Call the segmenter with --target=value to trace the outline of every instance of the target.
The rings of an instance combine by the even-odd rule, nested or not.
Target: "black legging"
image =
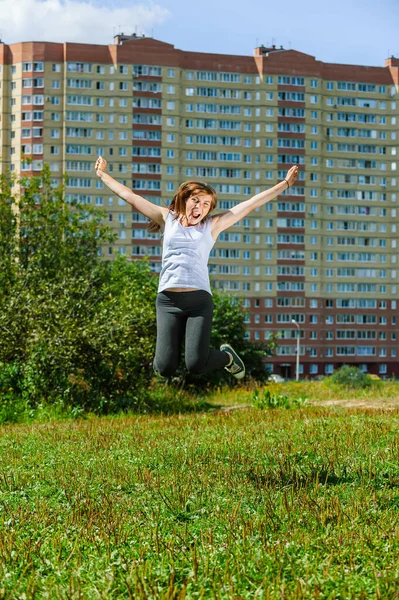
[[[226,366],[229,362],[229,357],[227,353],[218,350],[210,349],[210,343],[213,309],[213,302],[212,297],[207,291],[200,290],[187,292],[177,292],[163,291],[157,295],[156,303],[157,325],[157,338],[154,367],[159,374],[166,377],[172,376],[176,371],[179,365],[182,342],[185,334],[185,362],[188,372],[196,374],[202,374]]]

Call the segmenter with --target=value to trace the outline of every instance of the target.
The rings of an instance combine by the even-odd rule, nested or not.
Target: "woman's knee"
[[[186,357],[186,367],[189,373],[191,374],[200,375],[205,373],[206,371],[206,361],[200,358],[195,358],[191,359]]]
[[[155,372],[161,376],[164,377],[169,377],[173,376],[176,372],[179,366],[175,363],[170,363],[164,362],[154,361],[153,367]]]

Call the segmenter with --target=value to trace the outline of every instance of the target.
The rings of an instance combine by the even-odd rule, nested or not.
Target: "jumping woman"
[[[218,351],[210,348],[213,305],[207,265],[211,250],[220,233],[232,226],[255,209],[271,201],[294,183],[298,176],[298,167],[294,166],[287,173],[283,181],[224,212],[210,216],[216,205],[216,192],[209,184],[192,181],[182,183],[168,208],[153,204],[114,179],[106,172],[107,162],[100,155],[95,164],[96,174],[111,191],[131,205],[135,211],[139,212],[151,220],[150,229],[163,231],[163,242],[162,265],[156,302],[157,334],[154,368],[161,376],[171,377],[178,368],[182,343],[185,339],[185,364],[189,373],[202,374],[223,367],[239,380],[245,375],[245,364],[229,344],[223,344]]]

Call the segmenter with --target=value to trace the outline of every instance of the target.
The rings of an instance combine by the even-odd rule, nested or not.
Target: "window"
[[[68,72],[81,73],[91,73],[92,71],[92,64],[90,63],[82,63],[68,62],[67,65],[67,70]]]

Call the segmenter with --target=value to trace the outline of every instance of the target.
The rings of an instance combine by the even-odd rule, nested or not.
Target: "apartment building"
[[[119,34],[112,45],[38,43],[0,44],[0,172],[39,173],[44,163],[49,163],[55,187],[67,175],[66,199],[103,207],[118,236],[116,244],[103,249],[105,258],[118,252],[136,259],[148,255],[154,272],[159,270],[161,250],[159,238],[148,232],[146,220],[110,193],[93,174],[95,155],[104,155],[114,176],[156,203],[168,203],[182,181],[189,179],[205,180],[217,189],[220,209],[226,209],[281,180],[291,164],[299,164],[300,176],[295,186],[221,235],[211,255],[210,269],[213,286],[243,297],[248,310],[247,335],[254,342],[266,340],[277,331],[281,339],[272,363],[275,372],[291,378],[295,373],[297,342],[299,336],[300,373],[306,376],[328,374],[343,364],[355,364],[365,370],[385,376],[399,375],[397,305],[398,278],[397,249],[399,218],[398,204],[399,59],[391,56],[381,68],[324,63],[296,50],[259,46],[251,57],[185,52],[155,39]]]

